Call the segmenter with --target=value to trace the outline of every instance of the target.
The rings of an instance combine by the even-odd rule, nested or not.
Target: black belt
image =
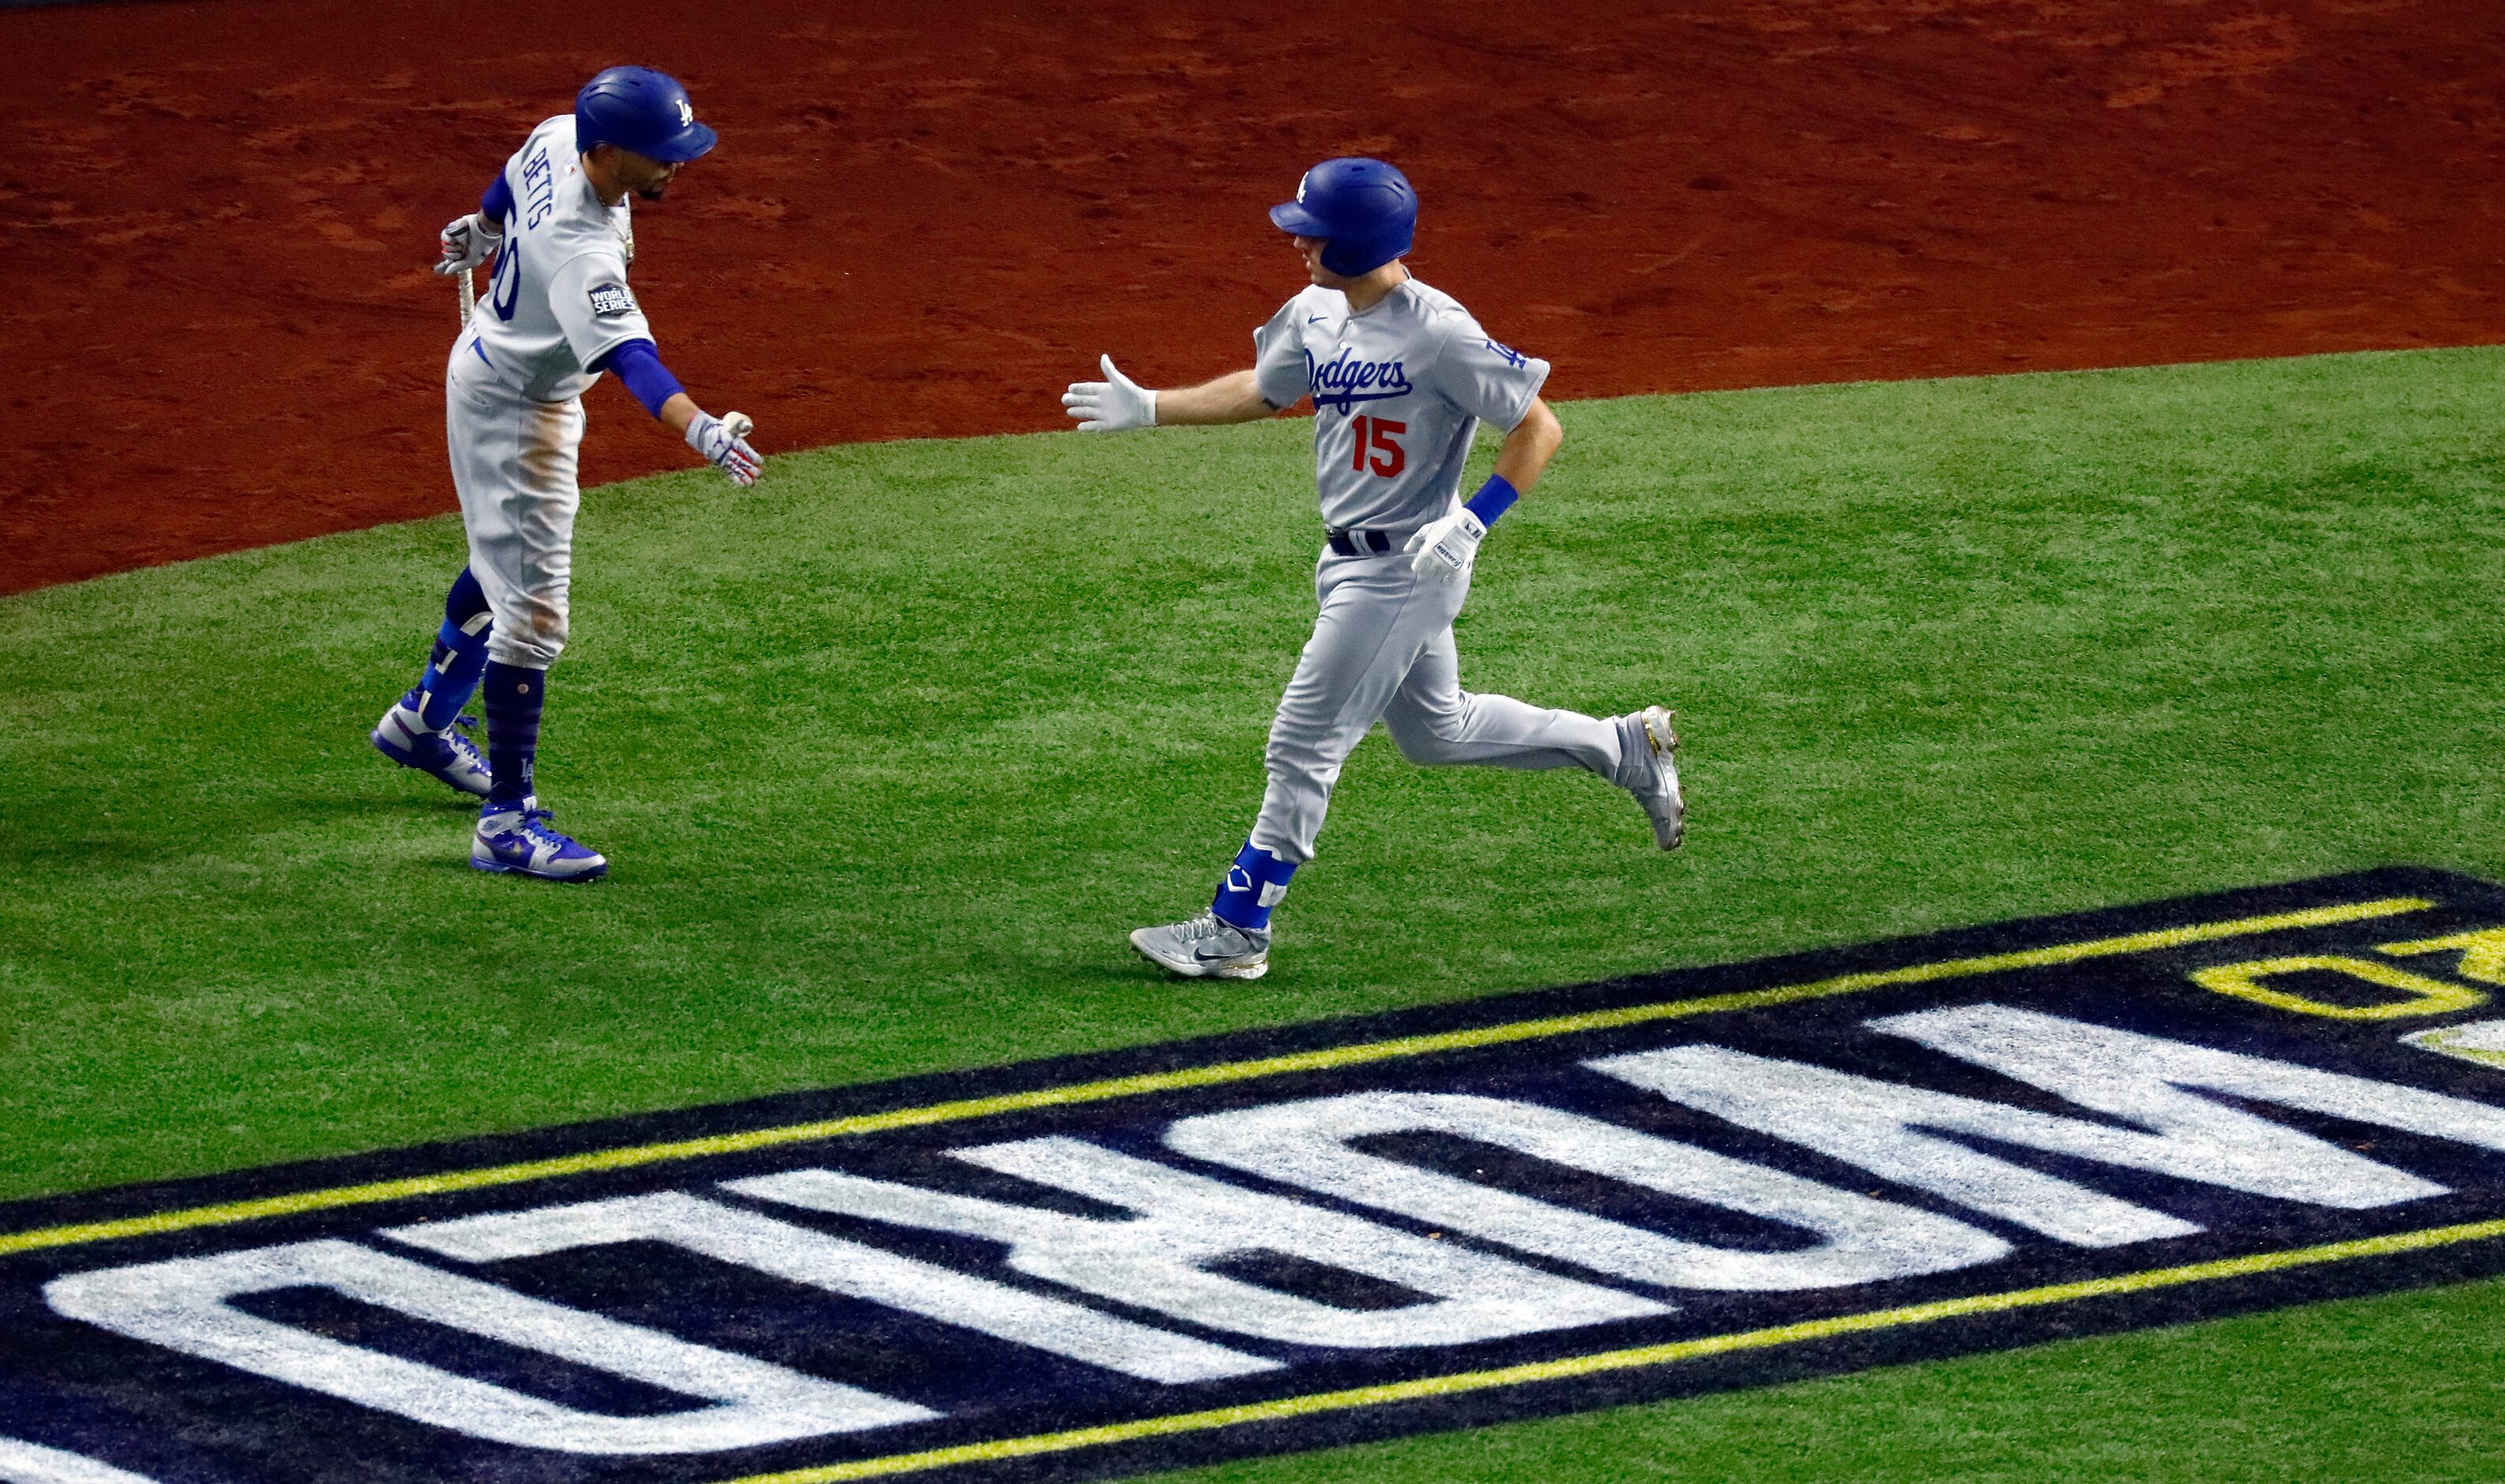
[[[1346,556],[1388,553],[1394,549],[1393,538],[1389,533],[1378,530],[1355,530],[1325,529],[1327,544],[1335,553]]]

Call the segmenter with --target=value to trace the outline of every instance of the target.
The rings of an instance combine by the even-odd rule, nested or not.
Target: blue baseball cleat
[[[476,870],[525,875],[552,881],[588,881],[605,875],[609,865],[603,856],[552,828],[549,811],[540,807],[535,795],[524,799],[519,806],[484,806],[474,837],[471,864]]]
[[[476,717],[463,716],[442,732],[429,731],[419,723],[408,696],[383,716],[369,737],[374,749],[392,761],[429,774],[459,792],[483,799],[490,793],[490,766],[465,731],[477,725]]]

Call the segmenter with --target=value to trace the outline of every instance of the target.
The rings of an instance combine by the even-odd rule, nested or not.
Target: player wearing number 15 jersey
[[[1579,766],[1630,791],[1647,811],[1660,848],[1676,849],[1684,828],[1670,712],[1658,706],[1606,721],[1462,689],[1452,625],[1466,597],[1477,547],[1488,527],[1538,478],[1564,436],[1539,395],[1551,367],[1494,340],[1457,300],[1412,278],[1399,261],[1411,248],[1417,198],[1401,172],[1376,159],[1340,158],[1315,166],[1271,221],[1293,237],[1313,281],[1255,334],[1255,366],[1193,388],[1159,392],[1138,387],[1104,358],[1105,382],[1073,383],[1063,403],[1082,432],[1258,420],[1310,396],[1315,409],[1315,459],[1325,543],[1317,567],[1318,618],[1270,728],[1265,797],[1246,844],[1202,916],[1131,934],[1140,952],[1181,975],[1256,978],[1266,972],[1271,914],[1297,867],[1313,856],[1332,788],[1349,754],[1378,719],[1411,761],[1536,769]],[[1506,430],[1492,477],[1464,502],[1458,486],[1479,422]]]

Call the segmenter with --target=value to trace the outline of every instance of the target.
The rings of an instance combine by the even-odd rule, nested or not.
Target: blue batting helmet
[[[687,90],[674,79],[649,67],[621,66],[605,69],[580,89],[575,106],[578,150],[586,153],[603,142],[662,162],[684,162],[705,155],[718,143],[716,131],[695,120]]]
[[[1300,181],[1295,200],[1271,207],[1270,219],[1280,230],[1304,237],[1328,239],[1320,259],[1323,267],[1344,277],[1358,277],[1411,251],[1418,207],[1416,192],[1399,170],[1381,160],[1358,157],[1329,159],[1311,168]]]

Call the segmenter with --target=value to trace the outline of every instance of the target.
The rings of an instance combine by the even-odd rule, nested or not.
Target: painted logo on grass
[[[2487,1001],[2505,979],[2505,890],[2438,871],[2390,871],[1139,1050],[0,1209],[0,1463],[34,1479],[686,1481],[1096,1476],[1684,1394],[2505,1270],[2505,1034]]]

